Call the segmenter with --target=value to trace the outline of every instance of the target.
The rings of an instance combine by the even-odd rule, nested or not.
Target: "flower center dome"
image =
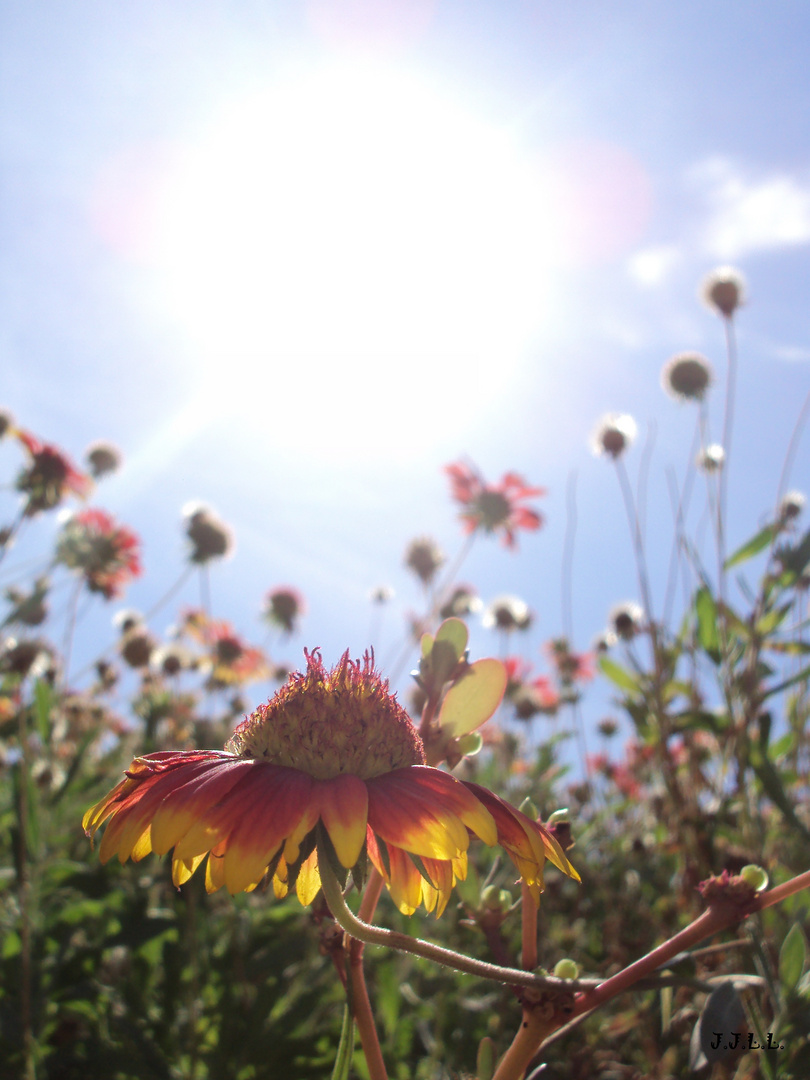
[[[425,764],[422,742],[408,714],[388,691],[388,684],[374,671],[372,655],[366,654],[363,663],[351,660],[347,651],[331,671],[325,670],[318,649],[307,656],[307,672],[294,674],[269,702],[260,706],[238,726],[225,749],[240,756],[298,769],[318,779],[326,779],[349,773],[365,780],[402,767]]]

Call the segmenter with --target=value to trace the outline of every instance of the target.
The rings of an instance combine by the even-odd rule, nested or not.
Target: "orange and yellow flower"
[[[211,893],[224,885],[231,894],[254,889],[267,875],[278,898],[294,890],[302,904],[310,904],[320,888],[316,839],[319,828],[326,832],[341,866],[361,873],[367,859],[378,869],[399,909],[409,915],[421,904],[441,915],[456,881],[465,877],[470,834],[505,850],[537,901],[543,886],[543,865],[547,858],[566,874],[579,877],[550,831],[484,788],[425,765],[423,744],[412,722],[375,670],[368,653],[361,664],[346,653],[331,671],[326,671],[317,649],[307,656],[306,672],[293,674],[277,694],[240,724],[224,751],[166,751],[135,758],[118,786],[84,815],[83,827],[90,838],[107,821],[99,852],[103,863],[117,855],[121,862],[173,851],[173,882],[178,886],[188,880],[206,857],[205,886]]]

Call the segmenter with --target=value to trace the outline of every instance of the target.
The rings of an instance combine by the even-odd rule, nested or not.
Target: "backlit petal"
[[[356,776],[342,775],[331,779],[318,782],[315,791],[320,807],[320,815],[341,864],[348,869],[357,863],[365,842],[368,811],[368,794],[366,784]]]

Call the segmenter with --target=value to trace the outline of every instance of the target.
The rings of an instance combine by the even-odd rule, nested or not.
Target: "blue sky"
[[[684,475],[695,417],[660,392],[659,369],[677,351],[705,352],[723,382],[723,326],[696,299],[701,279],[717,265],[733,263],[749,280],[750,302],[739,319],[740,371],[730,480],[730,544],[746,538],[773,506],[788,440],[810,383],[810,173],[807,66],[810,9],[802,2],[696,4],[386,1],[55,3],[0,3],[0,361],[2,400],[23,426],[81,456],[89,441],[108,437],[125,451],[127,467],[99,490],[96,501],[142,532],[147,575],[127,599],[144,609],[176,577],[183,559],[180,507],[191,498],[208,502],[235,528],[238,552],[212,576],[213,609],[255,639],[261,595],[277,583],[295,584],[309,599],[304,629],[275,658],[296,663],[303,645],[321,645],[327,659],[369,644],[369,589],[386,582],[397,590],[377,652],[384,665],[401,633],[401,613],[419,604],[419,591],[401,568],[404,547],[414,535],[432,534],[452,557],[462,542],[441,465],[467,456],[493,481],[510,468],[548,489],[545,530],[522,537],[517,555],[486,539],[477,543],[463,573],[485,596],[518,592],[538,615],[523,651],[540,665],[539,644],[559,631],[566,486],[575,474],[578,514],[573,580],[575,635],[587,647],[614,602],[638,596],[627,530],[612,469],[589,454],[587,439],[602,412],[624,410],[656,435],[649,468],[648,541],[659,604],[672,531],[665,470]],[[810,489],[807,438],[800,445],[789,486]],[[486,631],[472,627],[476,654],[498,648]],[[102,637],[107,616],[99,601],[86,627]],[[719,438],[722,401],[711,405],[714,436]],[[17,468],[14,449],[3,446],[4,469]],[[637,445],[627,460],[634,477],[642,455]],[[588,719],[597,719],[605,702],[596,694]]]

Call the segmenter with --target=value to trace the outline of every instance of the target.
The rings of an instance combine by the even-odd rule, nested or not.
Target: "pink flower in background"
[[[28,452],[30,459],[29,465],[19,473],[16,482],[17,490],[28,496],[24,514],[30,517],[38,512],[56,507],[67,494],[74,494],[81,498],[86,498],[93,486],[91,478],[76,468],[64,452],[54,445],[43,442],[30,433],[16,428],[14,434]]]
[[[537,530],[543,523],[542,515],[521,504],[527,499],[544,495],[546,489],[528,486],[519,473],[507,472],[498,485],[487,485],[475,469],[464,463],[455,463],[446,466],[444,471],[450,476],[452,497],[463,507],[461,515],[465,532],[472,533],[482,528],[487,533],[501,533],[506,546],[512,548],[516,546],[515,533],[518,529]]]
[[[90,591],[101,593],[107,600],[119,597],[130,581],[142,573],[139,538],[132,530],[116,523],[112,515],[100,509],[87,509],[72,516],[64,525],[57,544],[57,560],[82,574]]]

